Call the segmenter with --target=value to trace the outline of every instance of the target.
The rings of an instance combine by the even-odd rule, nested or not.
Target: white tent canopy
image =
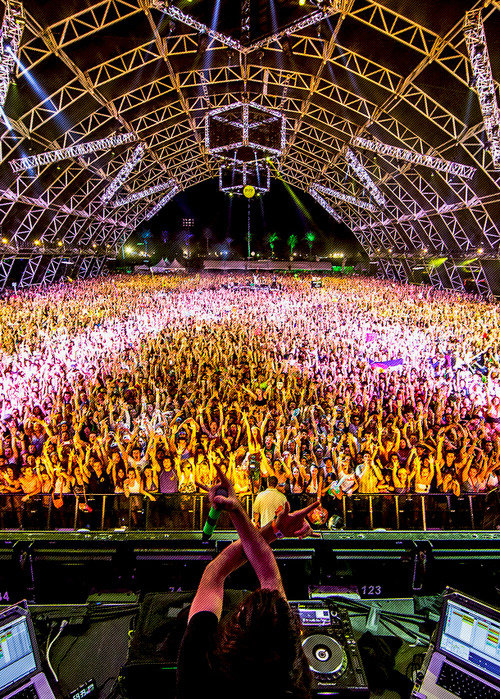
[[[170,266],[170,271],[185,271],[185,267],[181,264],[175,259],[174,259]]]
[[[146,273],[150,271],[150,269],[147,265],[143,264],[142,265],[138,265],[134,266],[134,272],[137,273]]]
[[[166,258],[164,259],[159,261],[157,265],[153,266],[151,269],[152,273],[163,273],[167,272],[171,269],[171,265]]]

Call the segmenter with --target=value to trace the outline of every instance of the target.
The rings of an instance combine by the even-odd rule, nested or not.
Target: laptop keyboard
[[[498,699],[499,694],[497,690],[482,683],[481,681],[446,663],[443,663],[439,676],[437,680],[437,685],[454,694],[461,699]]]
[[[29,685],[13,695],[12,695],[11,699],[39,699],[38,693],[33,685]]]

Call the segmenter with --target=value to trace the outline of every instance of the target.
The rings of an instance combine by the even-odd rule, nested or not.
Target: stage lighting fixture
[[[35,167],[56,162],[70,158],[77,157],[101,150],[106,150],[113,147],[136,140],[136,136],[131,133],[112,135],[111,136],[95,141],[74,145],[63,149],[46,152],[38,155],[24,157],[19,159],[11,160],[10,164],[14,172],[21,172],[25,170],[30,170]]]
[[[134,168],[143,158],[146,152],[146,148],[144,144],[140,143],[135,148],[130,158],[123,166],[101,196],[101,201],[103,204],[107,203],[124,183]]]
[[[158,184],[137,192],[132,193],[125,197],[119,198],[112,202],[112,207],[115,208],[134,202],[146,197],[153,195],[173,186],[176,184],[175,180],[169,180],[169,181]]]
[[[221,165],[219,169],[219,189],[222,192],[240,195],[244,195],[244,191],[247,186],[252,187],[257,195],[268,192],[270,188],[270,167],[266,164],[256,162],[251,164],[243,163],[233,163],[229,166]]]
[[[24,11],[22,3],[14,0],[7,0],[0,32],[0,107],[3,108],[6,98],[10,82],[16,68],[16,58],[19,51],[25,20],[24,15]]]
[[[378,212],[375,206],[368,202],[349,195],[337,190],[334,190],[316,183],[310,185],[319,192],[332,197],[338,200],[346,202],[367,210],[373,213]]]
[[[286,120],[284,114],[280,111],[263,106],[254,102],[239,101],[212,110],[205,116],[205,145],[207,150],[211,155],[226,156],[235,162],[252,162],[265,159],[271,155],[280,156],[286,144]]]
[[[309,192],[313,199],[329,213],[338,223],[342,223],[342,219],[340,217],[330,204],[314,189],[310,187]]]
[[[178,192],[180,188],[179,188],[177,184],[164,196],[157,203],[146,215],[144,220],[148,221],[156,215]]]
[[[435,157],[422,154],[402,148],[396,147],[374,140],[360,137],[355,137],[352,142],[353,146],[392,157],[399,160],[431,168],[435,170],[458,176],[467,179],[471,179],[477,170],[473,167]]]
[[[367,171],[350,148],[345,149],[344,156],[349,166],[364,186],[370,193],[378,204],[382,207],[386,206],[385,198],[375,184]]]
[[[293,52],[289,36],[285,35],[281,40],[281,44],[283,51],[283,52],[288,59],[292,60],[293,58]]]
[[[484,28],[481,8],[466,12],[464,24],[464,34],[469,55],[476,89],[483,118],[483,121],[489,149],[491,153],[494,167],[500,170],[500,140],[498,127],[500,123],[500,112],[496,96],[496,87],[493,77]]]

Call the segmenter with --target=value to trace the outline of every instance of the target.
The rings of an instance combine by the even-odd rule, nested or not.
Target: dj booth
[[[200,532],[106,532],[4,532],[0,547],[0,593],[4,607],[26,598],[42,660],[49,648],[49,659],[59,682],[55,682],[47,663],[42,663],[56,697],[120,697],[131,699],[149,697],[173,697],[177,652],[187,620],[189,606],[205,565],[236,536],[234,532],[217,531],[209,545],[203,546]],[[386,696],[410,697],[417,671],[431,660],[425,658],[443,606],[443,592],[448,584],[497,607],[500,601],[500,532],[338,532],[323,532],[320,539],[278,540],[273,546],[289,598],[302,619],[304,649],[313,672],[317,696],[383,696],[383,690],[397,692]],[[229,577],[223,612],[227,614],[257,585],[248,565]]]
[[[301,618],[302,645],[312,673],[315,697],[334,697],[347,699],[380,696],[422,699],[438,697],[483,697],[495,699],[500,691],[500,611],[460,593],[420,598],[364,600],[351,591],[324,587],[310,589],[308,599],[289,602]],[[38,699],[98,697],[132,699],[174,698],[177,654],[194,591],[180,593],[157,593],[141,596],[128,593],[96,594],[80,605],[20,605],[14,609],[8,605],[0,608],[0,696],[10,699]],[[432,694],[432,688],[440,683],[452,691],[458,671],[467,672],[462,656],[464,647],[469,651],[468,660],[472,671],[464,676],[469,683],[485,680],[487,693],[453,694]],[[242,602],[248,593],[243,590],[226,590],[223,615]],[[22,633],[13,626],[26,615],[30,631]],[[25,693],[34,687],[44,688],[36,693]],[[30,650],[34,657],[31,666],[27,662]],[[4,684],[7,671],[11,685]]]

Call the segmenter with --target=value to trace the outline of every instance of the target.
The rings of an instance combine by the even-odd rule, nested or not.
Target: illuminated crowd
[[[129,504],[137,526],[146,500],[153,504],[166,495],[195,493],[215,480],[215,463],[225,466],[239,496],[254,495],[273,475],[291,503],[307,496],[318,497],[330,514],[356,494],[446,494],[483,493],[497,487],[500,468],[500,334],[497,307],[471,297],[365,278],[323,278],[323,288],[313,290],[310,277],[262,278],[262,289],[250,279],[222,276],[121,276],[14,294],[0,302],[0,395],[1,399],[0,516],[21,527],[31,502],[50,503],[54,510],[72,493],[83,514],[96,494],[113,493]]]

